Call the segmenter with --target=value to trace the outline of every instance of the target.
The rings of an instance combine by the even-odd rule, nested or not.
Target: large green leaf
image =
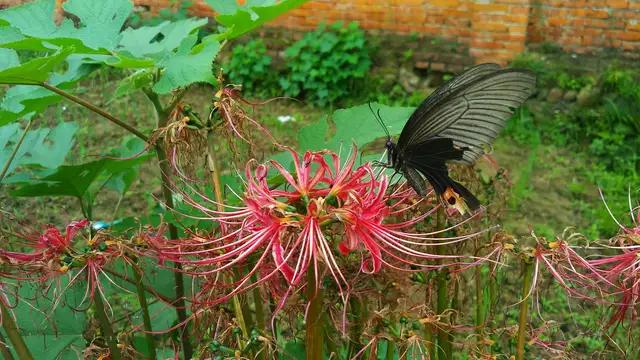
[[[136,57],[153,56],[161,58],[166,57],[172,51],[179,47],[183,40],[197,29],[207,24],[207,19],[199,19],[193,18],[172,22],[166,21],[156,26],[146,26],[135,29],[129,28],[122,32],[122,39],[119,45],[119,49],[127,52]]]
[[[67,288],[69,277],[62,275],[57,283],[47,290],[38,283],[32,284],[24,282],[19,289],[18,298],[21,299],[12,311],[15,316],[20,332],[35,359],[74,359],[78,356],[70,349],[70,345],[74,344],[80,347],[84,345],[83,333],[86,322],[86,314],[75,309],[79,308],[85,292],[85,283],[80,282]]]
[[[105,159],[99,160],[79,165],[66,165],[60,167],[53,173],[40,179],[33,179],[26,184],[13,191],[11,195],[28,197],[41,196],[71,196],[79,198],[83,198],[92,184],[104,169],[109,160]]]
[[[38,165],[49,168],[56,168],[62,164],[67,154],[71,149],[73,145],[73,138],[78,126],[72,122],[64,122],[53,128],[42,128],[30,131],[25,137],[8,170],[8,174],[11,174],[17,167],[25,165]],[[22,134],[22,131],[16,123],[0,127],[0,164],[5,164]]]
[[[34,59],[19,65],[8,68],[6,68],[0,72],[0,83],[7,84],[37,84],[46,81],[49,77],[49,73],[53,71],[55,67],[62,63],[73,50],[71,47],[57,52],[55,54]]]
[[[386,135],[384,130],[377,121],[367,105],[360,105],[351,108],[336,110],[330,118],[335,126],[332,130],[326,117],[303,128],[298,135],[298,151],[328,149],[336,152],[355,143],[359,149],[371,142]],[[390,134],[395,135],[399,134],[414,109],[409,107],[393,107],[372,103],[374,111],[380,110],[380,114],[384,121]]]
[[[130,137],[124,141],[122,146],[115,151],[113,156],[117,158],[130,158],[136,156],[136,163],[128,162],[126,167],[121,167],[119,162],[113,164],[107,168],[109,177],[105,185],[106,187],[114,190],[122,196],[126,193],[135,180],[139,178],[139,167],[140,163],[153,156],[153,153],[148,153],[140,156],[146,145],[143,141],[136,137]]]
[[[205,0],[209,5],[221,15],[216,16],[217,22],[228,29],[217,36],[219,40],[230,39],[236,38],[250,31],[288,11],[303,4],[306,0],[284,0],[280,1],[276,4],[274,0],[259,0],[249,1],[243,6],[234,6],[231,1]]]
[[[13,67],[18,66],[19,66],[20,62],[17,53],[14,51],[16,50],[0,48],[0,70],[2,70]]]
[[[11,27],[18,29],[23,37],[19,39],[14,36],[8,39],[2,39],[3,46],[31,50],[41,50],[49,44],[66,47],[74,46],[76,50],[90,53],[100,49],[114,50],[120,39],[120,31],[134,6],[127,0],[97,1],[73,0],[66,1],[63,6],[66,11],[76,16],[79,20],[78,27],[74,27],[74,22],[66,17],[59,26],[54,21],[55,0],[38,0],[24,5],[9,8],[0,12],[0,18],[10,24]]]
[[[114,49],[120,40],[120,32],[133,7],[132,1],[126,0],[95,1],[77,0],[69,0],[63,3],[63,7],[66,11],[75,15],[80,19],[81,24],[73,35],[80,39],[88,46],[95,49],[101,48]]]
[[[39,86],[31,85],[16,85],[9,89],[6,93],[0,104],[0,126],[16,120],[23,117],[29,117],[60,101],[61,97],[54,93]],[[67,70],[63,73],[53,73],[49,78],[48,82],[53,85],[64,88],[82,78],[96,69],[96,65],[91,63],[87,63],[85,57],[78,55],[72,55],[67,58]]]
[[[171,92],[174,89],[198,82],[215,83],[215,79],[211,70],[211,65],[212,61],[220,50],[220,42],[213,40],[208,41],[204,46],[199,49],[197,47],[192,51],[189,50],[196,40],[194,34],[184,40],[178,51],[178,55],[165,59],[160,62],[160,66],[164,67],[163,73],[160,79],[153,88],[157,93],[163,94]]]

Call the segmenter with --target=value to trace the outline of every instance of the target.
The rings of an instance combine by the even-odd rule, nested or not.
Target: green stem
[[[350,313],[351,317],[351,322],[349,338],[349,358],[351,358],[361,350],[363,346],[360,340],[365,326],[367,306],[366,299],[362,298],[352,297],[349,301],[351,309]]]
[[[306,295],[309,302],[309,306],[305,325],[306,329],[305,337],[306,351],[306,360],[323,360],[324,336],[322,323],[323,313],[323,306],[324,292],[320,287],[316,288],[316,276],[314,267],[312,265],[307,271],[307,276]]]
[[[255,323],[257,328],[261,335],[265,334],[267,330],[266,329],[265,313],[264,308],[265,304],[263,303],[266,299],[262,298],[259,285],[253,289],[253,296],[255,311]],[[259,351],[258,359],[262,360],[266,360],[269,355],[267,352],[269,347],[265,346]],[[254,274],[253,281],[257,281],[257,278]]]
[[[445,321],[444,315],[450,304],[450,300],[448,294],[449,272],[445,267],[437,271],[436,280],[436,313],[441,317],[441,321]],[[451,340],[452,342],[451,336],[448,331],[441,327],[437,328],[437,345],[434,350],[439,360],[446,360],[450,359],[452,349]],[[446,220],[443,207],[437,211],[437,230],[445,228]],[[441,255],[446,255],[446,250],[441,246],[436,246],[436,254]]]
[[[135,128],[102,109],[81,98],[80,98],[61,89],[43,82],[38,84],[36,84],[47,89],[72,101],[98,114],[117,125],[125,129],[131,133],[135,135],[147,143],[148,137]]]
[[[96,293],[93,300],[96,313],[96,317],[100,326],[103,335],[109,347],[110,351],[110,359],[115,360],[121,360],[121,355],[120,351],[118,347],[118,343],[117,339],[114,334],[110,323],[104,308],[104,304],[102,298],[100,294]]]
[[[260,287],[255,287],[253,290],[253,297],[255,309],[255,322],[256,326],[262,335],[266,330],[265,314],[264,307],[264,303],[262,303],[266,300],[261,297]],[[257,281],[255,274],[253,281]]]
[[[522,297],[520,305],[520,309],[518,327],[517,340],[516,359],[520,360],[524,359],[525,351],[525,344],[527,329],[528,317],[529,299],[526,298],[529,293],[532,279],[532,262],[528,259],[524,259],[522,265],[524,276],[522,288]]]
[[[184,277],[182,271],[182,265],[179,263],[174,263],[174,277],[176,297],[175,306],[178,319],[180,323],[184,323],[185,326],[180,333],[183,350],[184,359],[191,359],[193,355],[193,350],[189,338],[184,287]],[[171,182],[169,178],[171,171],[164,149],[161,143],[156,143],[156,154],[161,174],[163,198],[166,206],[170,209],[174,209],[173,194],[170,186]],[[168,122],[168,114],[161,106],[156,94],[152,92],[145,92],[155,108],[158,119],[157,127],[162,128],[166,126]],[[178,239],[178,232],[176,226],[172,223],[168,223],[168,230],[171,239]]]
[[[0,335],[0,352],[5,360],[14,360],[14,358],[11,352],[8,344],[5,338],[1,332]]]
[[[225,211],[224,204],[224,198],[222,190],[222,186],[219,175],[219,169],[215,155],[216,151],[213,147],[213,131],[209,130],[207,134],[207,141],[210,147],[211,148],[207,148],[206,158],[207,168],[213,188],[217,205],[217,210],[221,212]],[[251,319],[250,314],[246,306],[242,305],[246,303],[246,299],[240,295],[233,296],[232,304],[233,303],[236,320],[242,331],[245,338],[249,338],[249,328],[251,325]],[[234,280],[237,281],[242,278],[242,275],[237,267],[233,272]]]
[[[152,333],[153,330],[149,313],[149,311],[142,278],[140,271],[134,267],[132,267],[136,282],[137,295],[142,312],[147,346],[150,359],[157,359],[155,341],[154,337]]]
[[[438,271],[437,278],[437,313],[444,319],[443,315],[449,307],[448,285],[449,275],[447,269],[444,268]],[[445,329],[439,328],[437,333],[438,343],[437,349],[438,355],[438,359],[441,360],[450,359],[451,351],[451,342],[449,334]]]
[[[20,360],[33,360],[33,356],[32,356],[23,339],[19,332],[18,328],[11,314],[6,307],[6,305],[0,300],[0,309],[2,317],[2,325],[13,346],[15,352]]]
[[[12,152],[6,162],[0,174],[0,185],[8,172],[10,166],[13,161],[27,134],[30,129],[33,122],[33,116],[29,121],[20,138],[16,144]]]
[[[387,346],[386,351],[385,360],[394,360],[395,358],[395,344],[393,341],[389,340],[387,340]]]

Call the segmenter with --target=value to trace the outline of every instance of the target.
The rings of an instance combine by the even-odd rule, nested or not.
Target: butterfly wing
[[[535,91],[535,75],[530,71],[518,69],[500,69],[496,64],[483,64],[472,68],[458,77],[445,84],[424,101],[412,115],[403,129],[397,144],[397,148],[405,162],[410,160],[404,152],[409,148],[435,137],[449,138],[453,140],[454,146],[465,150],[462,159],[449,159],[472,165],[484,152],[485,147],[491,144],[505,124],[506,120],[513,115],[514,111]]]

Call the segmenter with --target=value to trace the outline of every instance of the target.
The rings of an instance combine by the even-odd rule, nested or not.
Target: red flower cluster
[[[324,274],[330,275],[337,285],[340,294],[344,297],[350,286],[343,264],[347,261],[359,261],[361,272],[376,273],[384,266],[404,270],[410,265],[425,270],[462,263],[464,257],[433,254],[420,249],[429,246],[440,246],[465,240],[477,234],[449,237],[438,236],[452,228],[426,233],[417,233],[407,231],[434,213],[438,205],[420,215],[416,215],[416,194],[408,186],[390,190],[388,178],[383,174],[376,174],[369,163],[355,168],[356,148],[343,164],[337,154],[328,151],[307,152],[301,157],[289,148],[295,170],[291,172],[275,160],[261,166],[251,162],[246,167],[246,190],[242,198],[244,205],[224,212],[201,205],[202,200],[187,195],[184,200],[207,216],[203,217],[220,223],[219,232],[214,238],[193,237],[186,240],[162,240],[154,236],[152,247],[159,258],[183,263],[187,272],[200,275],[211,275],[250,263],[251,267],[225,296],[218,297],[213,302],[222,302],[235,294],[281,276],[287,284],[281,303],[300,285],[304,284],[305,274],[312,269],[316,283],[310,286],[319,287]],[[267,180],[270,172],[283,180],[284,186],[276,187]],[[197,194],[207,202],[217,205],[214,201]],[[259,275],[257,281],[249,280],[255,275]]]
[[[588,250],[597,250],[602,253],[585,257],[578,254],[568,243],[572,238],[549,243],[547,247],[539,243],[535,253],[538,267],[541,263],[548,269],[556,280],[567,292],[570,296],[599,303],[605,304],[614,308],[613,313],[606,327],[622,323],[628,314],[633,323],[637,318],[637,308],[640,303],[640,209],[632,209],[631,217],[634,223],[632,227],[624,227],[614,218],[621,230],[619,235],[611,239],[608,245],[598,247],[590,246]],[[638,221],[634,219],[633,210],[638,211],[637,215]]]
[[[88,237],[84,244],[76,240],[80,231],[89,226],[89,220],[72,221],[66,228],[64,235],[55,227],[49,226],[40,234],[25,234],[19,235],[20,243],[11,243],[15,247],[30,249],[23,252],[0,249],[0,258],[6,265],[3,269],[4,276],[20,280],[35,278],[40,281],[47,281],[69,272],[71,278],[65,289],[74,284],[79,279],[83,279],[82,275],[86,276],[87,286],[85,297],[93,298],[97,290],[102,294],[102,288],[100,276],[104,275],[110,281],[109,277],[103,271],[104,266],[113,260],[122,256],[122,251],[108,240],[104,239],[99,236]],[[73,276],[69,271],[73,269]]]

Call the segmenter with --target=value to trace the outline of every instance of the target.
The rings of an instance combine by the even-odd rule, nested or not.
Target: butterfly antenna
[[[371,102],[368,102],[368,106],[370,110],[377,122],[378,122],[385,132],[388,138],[390,138],[390,135],[387,128],[384,123],[380,117],[380,110],[379,108],[377,114],[373,109],[371,105]]]
[[[389,140],[391,138],[390,134],[386,125],[382,119],[380,114],[380,110],[378,107],[377,114],[377,115],[379,122],[382,126]]]

